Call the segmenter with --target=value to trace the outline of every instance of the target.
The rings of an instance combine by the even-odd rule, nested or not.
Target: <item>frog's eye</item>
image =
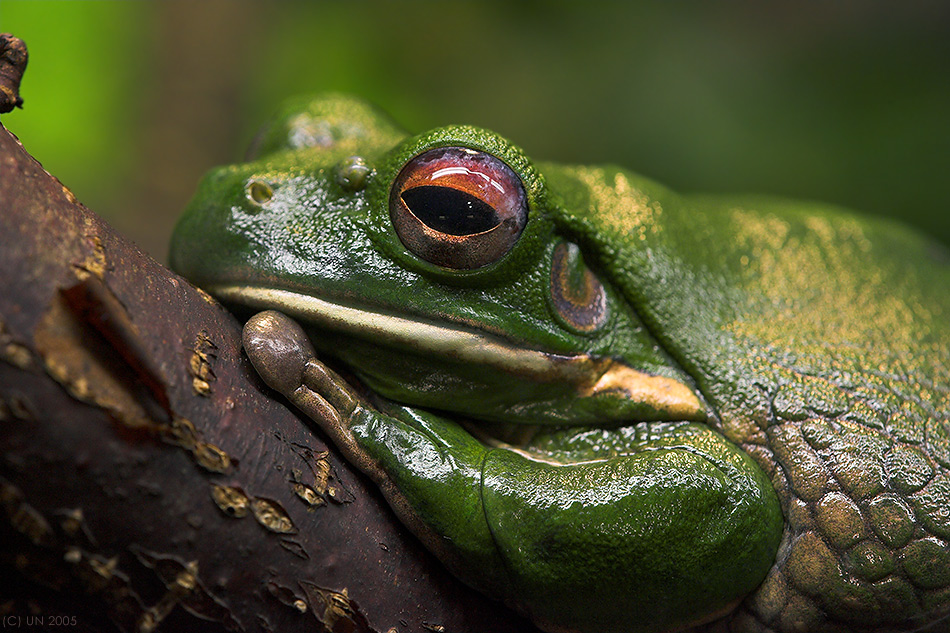
[[[394,182],[390,197],[390,216],[397,234],[404,245],[417,256],[433,264],[454,269],[475,269],[495,262],[509,252],[517,241],[527,221],[526,195],[520,179],[503,161],[487,153],[462,147],[443,147],[430,150],[416,156],[405,165]]]

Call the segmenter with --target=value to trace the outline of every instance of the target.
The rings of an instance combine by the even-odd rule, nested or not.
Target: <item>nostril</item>
[[[254,180],[249,182],[246,188],[246,195],[249,200],[256,205],[260,206],[265,204],[271,200],[273,196],[273,190],[271,186],[266,183],[261,181]]]

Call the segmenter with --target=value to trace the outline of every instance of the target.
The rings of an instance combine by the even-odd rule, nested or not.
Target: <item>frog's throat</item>
[[[706,410],[689,385],[672,378],[647,374],[613,359],[593,357],[587,354],[561,355],[516,346],[498,337],[453,325],[440,324],[347,306],[289,290],[242,285],[220,285],[206,288],[211,294],[223,301],[256,309],[274,309],[318,328],[350,334],[398,349],[421,350],[460,362],[494,368],[527,378],[544,382],[560,382],[574,385],[580,397],[589,397],[604,393],[622,393],[631,400],[645,404],[676,419],[703,419]]]

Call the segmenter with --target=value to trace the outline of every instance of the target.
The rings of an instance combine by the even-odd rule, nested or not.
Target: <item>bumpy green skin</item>
[[[456,549],[443,559],[453,572],[483,592],[501,598],[549,631],[657,631],[679,629],[734,606],[736,600],[755,588],[774,557],[780,515],[760,469],[710,428],[696,423],[660,423],[629,428],[615,435],[602,430],[595,449],[581,439],[575,448],[557,450],[562,458],[568,453],[579,463],[568,465],[537,462],[509,450],[485,447],[452,421],[417,410],[390,410],[391,416],[363,415],[350,427],[358,443],[379,462],[425,523]],[[609,434],[613,456],[590,464]],[[565,438],[553,438],[558,447]]]
[[[661,343],[678,358],[719,413],[717,428],[756,458],[770,476],[782,502],[787,527],[775,568],[734,617],[737,629],[793,631],[848,630],[909,630],[944,619],[950,611],[950,270],[948,251],[897,224],[850,215],[827,206],[753,198],[718,199],[682,198],[618,169],[581,169],[546,173],[551,187],[576,193],[564,202],[573,212],[568,222],[594,239],[617,224],[613,211],[634,208],[649,219],[632,222],[637,228],[624,234],[628,246],[600,262],[623,288]],[[579,181],[591,185],[586,193],[571,186]],[[945,619],[931,630],[948,630]]]
[[[692,385],[710,409],[705,424],[654,421],[615,397],[581,397],[574,391],[374,344],[357,336],[313,334],[318,349],[335,354],[378,393],[409,406],[448,409],[467,419],[564,425],[534,437],[531,453],[573,465],[553,466],[502,448],[488,448],[452,419],[377,401],[377,407],[345,411],[343,427],[327,429],[368,472],[375,472],[403,518],[461,578],[526,613],[548,631],[674,631],[718,617],[725,630],[788,631],[947,630],[950,594],[950,257],[945,249],[893,223],[864,219],[824,206],[757,198],[686,198],[619,168],[534,164],[505,140],[476,128],[450,126],[411,139],[359,101],[328,97],[291,104],[260,139],[258,161],[210,173],[175,233],[170,263],[200,286],[245,283],[309,292],[377,310],[476,327],[531,349],[618,359],[632,367]],[[457,143],[494,154],[511,166],[525,185],[530,209],[528,226],[510,255],[485,269],[458,273],[427,264],[406,251],[388,224],[388,188],[404,162],[426,148]],[[574,331],[557,318],[548,295],[551,253],[561,239],[575,243],[607,290],[609,322],[594,334]],[[338,166],[356,153],[373,169],[364,189],[352,190]],[[255,178],[274,185],[274,197],[263,210],[249,203],[245,186]],[[620,428],[590,429],[597,420],[628,422]]]

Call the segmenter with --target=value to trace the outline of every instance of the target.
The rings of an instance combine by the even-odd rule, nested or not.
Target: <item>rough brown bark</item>
[[[38,164],[9,132],[0,127],[0,325],[0,617],[23,627],[41,617],[47,628],[142,630],[316,631],[532,631],[527,623],[457,582],[399,525],[377,492],[314,431],[263,387],[240,350],[240,324],[218,304],[119,237]]]

